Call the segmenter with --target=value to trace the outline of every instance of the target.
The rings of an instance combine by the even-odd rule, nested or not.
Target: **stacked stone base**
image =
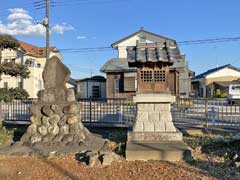
[[[133,160],[155,160],[178,161],[187,161],[191,160],[191,152],[188,147],[183,141],[182,133],[177,130],[174,125],[172,120],[172,116],[170,110],[170,103],[175,102],[175,97],[168,94],[137,94],[137,96],[133,98],[137,105],[137,110],[136,121],[134,126],[133,131],[128,133],[128,140],[126,150],[126,159],[130,161]]]
[[[70,79],[70,71],[61,61],[58,57],[55,56],[47,60],[43,73],[43,80],[45,89],[38,92],[38,101],[32,105],[30,109],[32,115],[31,118],[31,124],[28,128],[26,133],[22,137],[20,142],[15,143],[10,146],[0,150],[0,153],[6,153],[14,155],[26,154],[27,155],[40,155],[47,156],[55,154],[76,153],[82,151],[97,151],[105,144],[105,140],[102,138],[89,132],[83,125],[81,120],[79,103],[76,101],[73,89],[67,89],[66,84]]]
[[[75,100],[74,93],[67,89],[61,89],[65,95],[61,97],[62,99],[56,98],[59,94],[55,90],[47,91],[45,90],[41,92],[42,96],[39,97],[39,101],[31,106],[31,111],[33,115],[31,117],[31,124],[28,128],[27,131],[21,139],[22,143],[30,145],[34,145],[39,144],[48,146],[67,145],[76,146],[80,145],[86,138],[89,133],[87,129],[83,125],[80,118],[79,109],[79,105]],[[47,96],[53,98],[46,99]],[[58,99],[59,101],[55,100]]]

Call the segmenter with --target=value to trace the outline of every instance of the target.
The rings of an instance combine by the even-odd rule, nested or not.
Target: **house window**
[[[124,73],[124,91],[127,92],[132,91],[136,91],[135,80],[136,82],[136,73]]]
[[[4,63],[7,63],[8,61],[8,59],[4,59]]]
[[[100,87],[98,86],[92,86],[92,97],[95,98],[100,98]]]
[[[22,82],[18,82],[18,87],[22,89],[23,87],[23,83]]]
[[[146,38],[147,37],[144,36],[140,37],[140,43],[146,43]]]
[[[4,88],[8,88],[8,82],[4,82]]]
[[[204,93],[204,89],[202,88],[200,88],[200,97],[203,97]]]
[[[34,67],[35,63],[34,60],[28,59],[25,61],[25,65],[27,65],[29,67]]]
[[[37,68],[40,68],[41,66],[41,64],[39,62],[37,65]]]
[[[11,61],[13,63],[15,63],[16,59],[17,58],[12,58]]]
[[[119,93],[120,91],[119,92],[120,84],[120,80],[118,79],[114,79],[114,93]]]

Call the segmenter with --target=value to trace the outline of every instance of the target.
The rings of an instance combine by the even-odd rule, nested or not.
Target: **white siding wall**
[[[14,58],[16,63],[21,63],[23,60],[23,54],[22,52],[8,49],[4,49],[1,53],[2,53],[1,60],[2,64],[5,61],[11,62],[12,58],[13,60]],[[13,88],[18,87],[18,83],[21,82],[21,78],[19,77],[14,77],[7,75],[2,74],[0,84],[0,88],[3,88],[4,86],[4,82],[7,82],[9,88]]]
[[[4,59],[9,59],[16,58],[15,63],[25,64],[26,60],[32,59],[30,60],[34,61],[34,67],[29,67],[30,73],[29,78],[23,80],[23,87],[29,94],[31,99],[32,98],[37,98],[37,94],[39,90],[44,89],[43,79],[42,78],[42,74],[46,61],[46,59],[32,56],[24,54],[20,51],[6,49],[2,51],[2,61],[3,63]],[[4,82],[8,82],[8,86],[9,88],[13,88],[18,87],[18,83],[22,81],[20,77],[13,77],[6,75],[2,74],[2,79],[0,82],[0,88],[4,88]],[[61,58],[61,57],[60,53],[56,53],[50,52],[50,58],[54,55],[58,56],[57,57]],[[40,64],[40,67],[37,67],[37,64]],[[71,87],[69,86],[67,85],[67,87]]]
[[[77,89],[77,93],[79,93],[81,99],[82,98],[88,98],[93,96],[92,93],[92,87],[95,86],[99,86],[100,88],[101,99],[102,98],[106,98],[106,83],[104,82],[98,82],[85,81],[81,82],[78,82]]]
[[[239,77],[240,79],[240,72],[229,68],[226,68],[222,69],[216,72],[210,74],[206,76],[206,79],[210,78],[214,78],[223,77],[230,76]]]
[[[129,46],[136,46],[136,42],[139,41],[140,41],[140,37],[146,37],[146,41],[147,43],[160,42],[166,39],[162,38],[160,38],[160,37],[149,34],[143,33],[139,33],[141,34],[138,34],[116,45],[116,46],[118,50],[118,58],[127,58],[127,52],[126,47]]]

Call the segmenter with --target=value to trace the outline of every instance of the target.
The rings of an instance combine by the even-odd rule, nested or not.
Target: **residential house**
[[[234,81],[238,80],[240,77],[240,69],[229,64],[223,66],[211,69],[196,76],[192,79],[192,90],[195,95],[201,97],[214,97],[216,94],[217,89],[222,93],[223,93],[227,94],[229,85]]]
[[[32,98],[37,98],[37,94],[39,90],[43,89],[44,87],[42,76],[42,73],[46,62],[45,53],[45,48],[43,47],[38,47],[28,43],[19,41],[21,47],[16,50],[6,49],[5,48],[2,52],[2,57],[0,60],[1,64],[3,62],[8,62],[12,61],[13,62],[28,66],[28,67],[30,71],[30,77],[26,79],[24,79],[20,77],[13,77],[8,75],[4,75],[4,73],[1,77],[0,86],[0,88],[6,87],[4,88],[12,88],[19,87],[25,89],[29,94],[31,99]],[[60,53],[55,47],[51,47],[50,50],[50,57],[55,56],[59,57],[61,60],[62,58]]]
[[[76,80],[77,88],[76,92],[77,96],[77,98],[106,98],[106,78],[102,76],[93,76],[93,77],[81,79],[80,80]]]
[[[130,98],[134,96],[136,92],[137,85],[136,76],[136,68],[129,67],[127,59],[128,57],[128,47],[136,47],[138,43],[145,43],[149,44],[154,43],[170,43],[177,44],[175,40],[164,37],[147,31],[142,28],[140,30],[112,44],[112,47],[118,51],[118,58],[113,58],[108,61],[102,66],[101,71],[106,73],[107,79],[107,97],[117,97]],[[175,61],[171,67],[170,65],[170,73],[168,78],[169,80],[168,85],[172,94],[177,95],[188,96],[190,92],[191,86],[191,78],[192,72],[188,70],[188,66],[185,55],[181,55],[181,58]]]

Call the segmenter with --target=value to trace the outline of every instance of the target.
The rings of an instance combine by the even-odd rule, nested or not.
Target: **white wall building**
[[[196,76],[192,79],[192,86],[193,92],[197,95],[195,96],[204,97],[210,97],[214,95],[214,88],[212,88],[212,84],[214,83],[223,84],[229,84],[233,81],[238,80],[240,79],[240,69],[229,64],[223,66],[212,69],[209,70]]]
[[[90,78],[81,79],[76,81],[77,83],[77,97],[80,98],[106,98],[106,79],[102,76],[94,76]]]
[[[29,94],[30,98],[37,98],[37,94],[39,90],[43,89],[44,87],[42,76],[42,73],[46,62],[45,53],[45,48],[41,47],[39,47],[23,42],[19,42],[21,47],[17,50],[4,49],[2,52],[2,56],[0,60],[1,64],[3,62],[13,62],[28,66],[28,67],[30,71],[30,77],[26,79],[24,79],[20,77],[13,77],[8,75],[4,75],[4,73],[1,77],[0,86],[0,88],[6,87],[4,88],[14,88],[19,87],[25,89]],[[60,52],[55,48],[50,48],[50,57],[55,56],[60,57],[58,58],[62,59]]]

